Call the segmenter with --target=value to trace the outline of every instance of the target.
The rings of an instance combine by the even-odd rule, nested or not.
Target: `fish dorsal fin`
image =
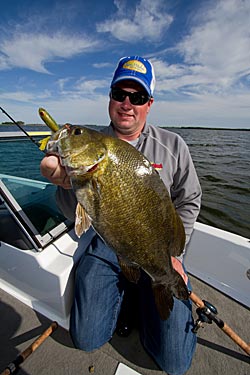
[[[136,283],[138,282],[141,274],[140,269],[140,268],[138,265],[131,263],[128,262],[122,258],[118,256],[119,265],[120,265],[122,272],[127,279],[131,282]]]
[[[75,232],[78,237],[79,237],[88,230],[91,224],[91,220],[89,216],[86,212],[82,205],[79,203],[78,203],[76,208],[75,217]]]

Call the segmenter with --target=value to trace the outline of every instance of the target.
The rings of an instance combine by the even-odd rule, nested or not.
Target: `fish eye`
[[[83,133],[83,129],[77,128],[75,129],[74,130],[73,134],[76,135],[81,135]]]
[[[103,152],[101,153],[99,153],[98,156],[98,160],[102,159],[105,155],[105,153]]]

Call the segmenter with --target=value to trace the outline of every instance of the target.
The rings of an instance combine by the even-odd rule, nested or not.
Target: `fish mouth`
[[[46,146],[46,150],[48,154],[60,155],[60,148],[59,143],[61,139],[65,138],[69,135],[70,125],[66,125],[68,124],[64,125],[64,128],[59,129],[59,131],[55,133],[52,137],[48,142]]]
[[[58,145],[57,140],[49,140],[46,146],[46,150],[48,154],[53,154],[58,155]]]

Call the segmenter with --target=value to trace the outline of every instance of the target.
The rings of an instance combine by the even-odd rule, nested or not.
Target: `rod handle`
[[[250,344],[248,344],[242,339],[224,322],[220,319],[216,318],[216,316],[215,315],[211,313],[212,319],[223,332],[228,336],[242,349],[249,355],[250,355]],[[206,307],[204,303],[194,292],[190,292],[189,297],[194,303],[198,308],[204,308]]]
[[[9,375],[14,373],[21,363],[23,363],[40,345],[58,328],[58,324],[54,320],[51,324],[37,339],[22,352],[20,353],[14,361],[10,363],[0,375]]]

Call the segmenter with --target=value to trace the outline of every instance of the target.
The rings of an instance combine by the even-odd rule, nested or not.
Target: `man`
[[[146,119],[154,100],[153,95],[155,80],[153,66],[149,61],[138,56],[122,58],[118,63],[111,85],[109,108],[111,124],[103,131],[111,136],[118,137],[130,143],[144,154],[152,163],[158,171],[170,194],[177,211],[183,222],[185,229],[187,243],[193,230],[193,226],[200,210],[201,191],[200,186],[188,148],[182,139],[176,134],[147,124]],[[71,313],[70,330],[73,341],[76,347],[86,351],[90,351],[98,348],[111,339],[115,330],[126,283],[119,266],[115,253],[105,245],[98,235],[91,228],[86,241],[86,250],[80,261],[76,271],[75,295]],[[180,301],[175,298],[174,307],[168,319],[164,321],[160,319],[154,301],[149,276],[143,272],[138,284],[139,311],[140,317],[140,334],[142,343],[163,370],[172,375],[180,375],[186,372],[190,366],[196,343],[196,336],[192,333],[193,323],[190,301]],[[74,220],[74,212],[76,204],[76,199],[71,189],[69,179],[64,170],[55,156],[46,156],[41,163],[41,171],[44,176],[59,186],[57,193],[57,202],[65,216]],[[178,260],[173,257],[173,266],[183,277],[190,287],[182,266],[182,256]]]

